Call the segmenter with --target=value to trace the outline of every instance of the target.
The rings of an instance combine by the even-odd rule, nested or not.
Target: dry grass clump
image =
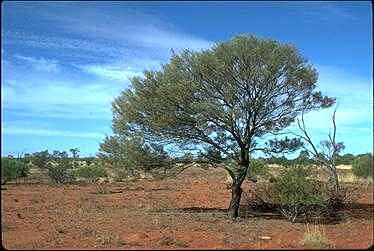
[[[166,236],[168,237],[163,237],[160,241],[159,243],[164,246],[172,246],[174,245],[178,247],[188,247],[188,243],[186,241],[172,238],[173,237]]]
[[[324,249],[334,248],[334,244],[326,237],[324,229],[322,225],[311,225],[307,223],[306,226],[306,230],[302,240],[301,239],[301,244],[307,248],[311,248]]]

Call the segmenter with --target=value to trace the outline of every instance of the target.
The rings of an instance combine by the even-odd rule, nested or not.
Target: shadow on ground
[[[357,203],[352,203],[346,205],[340,210],[332,216],[325,217],[321,218],[315,217],[301,217],[296,220],[295,219],[295,223],[317,222],[320,224],[333,225],[338,224],[345,221],[349,218],[372,220],[374,217],[374,205],[369,204]],[[256,210],[250,209],[244,206],[241,206],[240,213],[240,219],[259,218],[269,220],[282,220],[287,221],[281,213],[275,209]],[[212,213],[220,215],[227,215],[227,209],[219,208],[193,207],[186,207],[184,208],[166,208],[153,211],[156,212],[180,213],[203,214],[210,214]]]

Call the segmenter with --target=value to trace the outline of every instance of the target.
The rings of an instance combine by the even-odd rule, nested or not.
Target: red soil
[[[304,248],[300,242],[305,231],[305,223],[291,223],[279,217],[248,215],[234,222],[226,216],[226,209],[229,203],[230,194],[225,187],[225,175],[223,170],[217,169],[204,170],[199,168],[187,170],[175,178],[161,181],[143,180],[126,183],[79,185],[68,185],[57,187],[48,185],[12,184],[6,186],[7,190],[2,190],[2,245],[8,249],[177,249],[206,248],[213,249],[260,248]],[[367,248],[373,244],[373,187],[361,185],[363,195],[356,207],[341,211],[342,219],[337,223],[324,225],[326,236],[338,248]],[[244,190],[248,191],[257,185],[249,182],[244,185]],[[260,239],[265,236],[272,239]]]

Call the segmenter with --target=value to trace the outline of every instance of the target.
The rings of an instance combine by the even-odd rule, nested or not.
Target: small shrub
[[[308,224],[306,224],[306,231],[301,242],[301,244],[308,248],[326,249],[333,248],[334,248],[334,246],[332,242],[326,237],[325,232],[322,226],[321,225],[317,225],[311,226]]]
[[[55,163],[49,165],[47,174],[52,180],[54,182],[58,184],[63,184],[72,182],[74,180],[74,176],[73,175],[70,171],[71,169],[63,164],[64,163]]]
[[[273,183],[265,185],[263,189],[256,192],[255,202],[263,209],[274,209],[278,211],[291,222],[294,222],[299,216],[312,217],[319,216],[319,217],[329,213],[328,202],[328,196],[324,186],[311,178],[308,170],[300,166],[295,166],[284,170],[280,177],[278,177],[277,181]]]
[[[47,149],[44,151],[33,153],[30,157],[31,163],[38,168],[42,169],[46,169],[50,160],[50,155]]]
[[[26,162],[23,161],[18,159],[7,157],[9,158],[2,158],[1,161],[1,174],[2,184],[3,184],[9,181],[16,179],[20,177],[26,177],[29,173],[29,167]]]
[[[352,162],[352,170],[355,175],[359,177],[368,178],[372,178],[373,180],[373,173],[374,169],[373,164],[373,155],[371,154],[365,154],[361,156],[360,156]]]
[[[103,166],[99,163],[98,162],[94,162],[88,165],[84,165],[80,167],[75,169],[73,172],[74,177],[77,178],[83,178],[89,181],[90,182],[96,182],[99,178],[103,177],[107,177],[107,175],[106,171]]]
[[[52,161],[47,164],[48,173],[47,171],[48,176],[52,179],[52,181],[58,184],[63,184],[71,182],[75,179],[72,173],[73,163],[71,159],[69,159],[67,154],[65,151],[61,152],[55,150],[51,156]]]

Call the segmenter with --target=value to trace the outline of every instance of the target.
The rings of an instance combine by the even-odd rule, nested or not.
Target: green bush
[[[343,154],[345,155],[341,156],[338,154],[336,157],[336,161],[335,159],[336,165],[351,165],[355,159],[355,156],[353,154],[347,153],[349,154]]]
[[[355,175],[359,177],[368,178],[373,178],[373,169],[374,171],[373,162],[373,156],[370,152],[369,154],[365,154],[360,156],[352,162],[352,170]]]
[[[67,168],[64,164],[60,163],[52,163],[48,168],[48,173],[47,171],[48,176],[52,179],[52,181],[58,184],[63,184],[72,182],[74,179],[74,177],[71,172],[71,169]]]
[[[29,173],[29,168],[26,162],[19,159],[11,158],[6,157],[8,158],[2,158],[1,161],[1,168],[2,184],[20,177],[26,177]]]
[[[60,152],[58,151],[54,151],[52,155],[50,157],[51,161],[47,164],[48,173],[47,171],[48,176],[52,179],[52,181],[58,184],[63,184],[71,182],[75,179],[74,178],[72,174],[73,162],[68,156],[66,152],[64,151]]]
[[[328,196],[325,187],[310,177],[310,172],[306,169],[300,166],[294,166],[284,170],[275,183],[267,184],[262,191],[258,191],[256,195],[258,200],[266,204],[266,208],[274,208],[290,221],[293,222],[300,216],[315,216],[315,214],[325,214],[328,210]]]
[[[50,161],[50,155],[48,151],[49,150],[44,150],[46,151],[37,152],[33,153],[29,158],[30,158],[32,164],[38,168],[42,169],[46,169],[49,161]]]
[[[94,162],[88,165],[84,165],[78,168],[73,171],[73,176],[76,178],[83,178],[91,182],[95,182],[101,177],[107,177],[107,175],[106,171],[103,166],[99,163],[98,162]]]

